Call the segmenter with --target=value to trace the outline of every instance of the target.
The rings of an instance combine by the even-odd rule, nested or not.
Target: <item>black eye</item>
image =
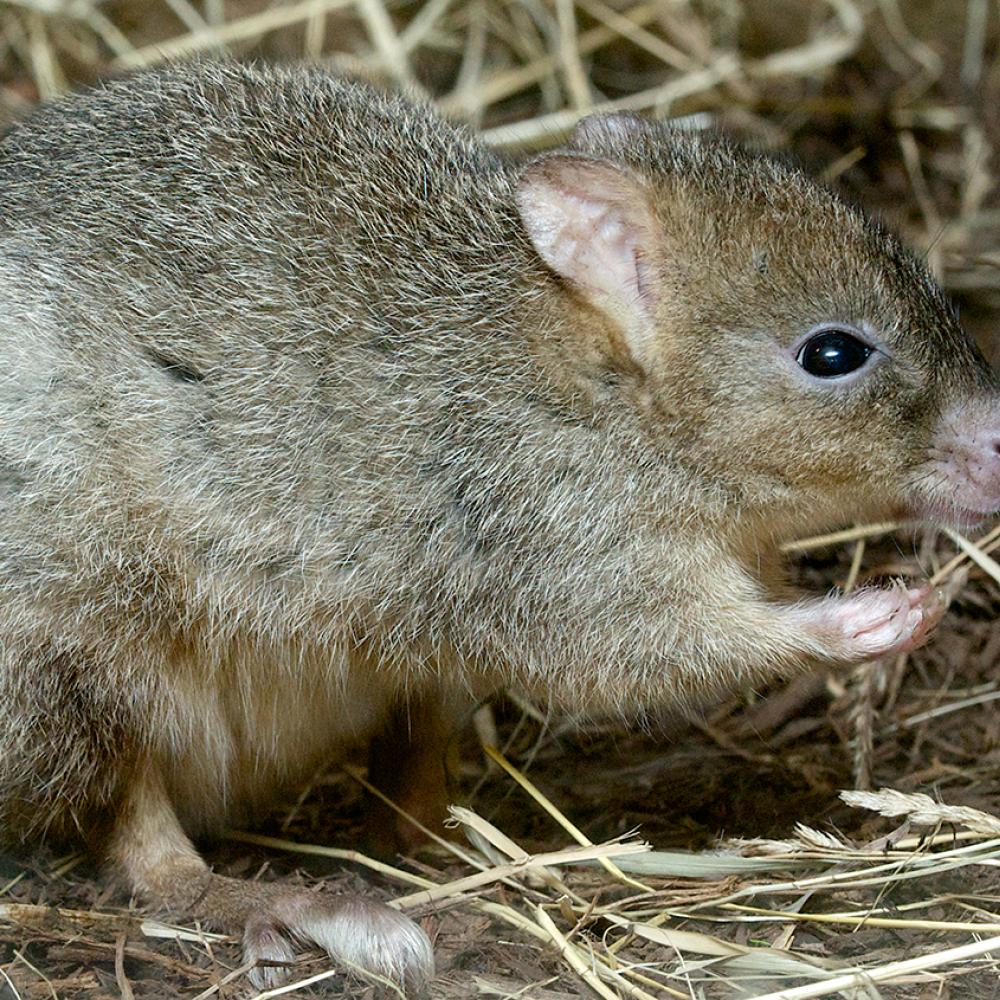
[[[797,360],[800,366],[809,374],[817,378],[834,378],[848,374],[862,367],[873,352],[872,348],[850,332],[843,330],[827,330],[818,333],[805,342],[798,353]]]

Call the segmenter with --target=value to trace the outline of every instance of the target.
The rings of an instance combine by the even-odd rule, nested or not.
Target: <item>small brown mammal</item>
[[[585,120],[564,149],[521,165],[499,157],[431,111],[313,71],[198,64],[148,73],[43,108],[0,143],[0,830],[8,844],[82,833],[150,902],[244,932],[248,958],[285,960],[296,942],[311,942],[419,992],[434,964],[427,936],[404,916],[372,901],[324,897],[213,875],[188,839],[250,816],[347,744],[370,738],[395,712],[512,683],[563,705],[627,711],[654,702],[678,703],[813,661],[858,661],[918,644],[940,613],[923,588],[797,598],[781,591],[776,541],[866,517],[973,521],[1000,508],[1000,389],[933,281],[894,238],[793,169],[725,143],[623,116]]]

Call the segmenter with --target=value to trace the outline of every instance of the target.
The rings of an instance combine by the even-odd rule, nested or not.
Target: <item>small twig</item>
[[[192,1000],[206,1000],[219,992],[221,988],[250,972],[254,967],[254,963],[248,963],[233,970],[213,984],[207,989],[196,995]]]
[[[10,989],[13,997],[17,1000],[21,1000],[21,995],[14,983],[9,976],[5,969],[0,965],[0,974]]]
[[[789,910],[780,910],[744,905],[728,904],[725,909],[761,916],[775,922],[812,923],[848,926],[856,930],[866,927],[878,927],[912,931],[919,930],[958,933],[982,933],[989,932],[1000,933],[1000,922],[956,921],[929,920],[879,916],[866,912],[851,914],[798,912]]]
[[[134,993],[125,973],[124,962],[127,939],[127,931],[123,931],[118,935],[115,947],[115,956],[114,963],[116,980],[121,996],[121,1000],[134,1000]]]
[[[26,958],[22,951],[14,948],[13,953],[16,959],[42,979],[48,987],[53,999],[54,1000],[59,1000],[57,992],[49,977],[45,974]]]
[[[986,704],[1000,699],[1000,691],[995,691],[943,705],[914,715],[895,725],[886,729],[887,734],[902,729],[912,728],[925,722],[974,707]]]

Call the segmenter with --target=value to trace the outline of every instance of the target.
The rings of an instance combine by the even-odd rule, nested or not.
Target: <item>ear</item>
[[[619,326],[633,360],[645,368],[649,361],[660,290],[661,245],[656,222],[650,203],[650,193],[645,183],[610,161],[572,154],[554,154],[531,162],[522,173],[515,197],[522,220],[535,248],[547,265]]]
[[[638,137],[650,134],[651,126],[648,120],[632,112],[617,112],[611,114],[591,115],[580,120],[573,129],[568,141],[569,146],[579,151],[593,151],[595,147],[625,148],[628,143],[637,141]]]

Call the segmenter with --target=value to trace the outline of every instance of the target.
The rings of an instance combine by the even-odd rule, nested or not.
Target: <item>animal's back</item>
[[[97,522],[82,493],[92,489],[109,518],[124,518],[130,505],[150,524],[195,522],[209,549],[201,555],[226,564],[233,541],[212,543],[210,520],[219,519],[219,534],[237,540],[259,528],[243,554],[277,573],[296,570],[296,554],[277,543],[292,510],[295,534],[330,536],[330,518],[350,516],[348,498],[372,489],[363,506],[377,513],[391,477],[379,473],[407,455],[410,435],[440,417],[460,376],[448,355],[486,354],[498,275],[489,247],[508,234],[511,222],[488,204],[492,180],[472,207],[464,187],[491,174],[504,181],[499,163],[430,112],[321,74],[206,64],[145,75],[45,109],[0,144],[0,364],[3,368],[0,445],[14,463],[39,462],[51,483],[80,498],[72,546]],[[470,316],[477,316],[481,342],[461,333]]]
[[[3,632],[0,702],[7,706],[0,758],[1,826],[27,832],[19,815],[72,828],[74,809],[107,809],[127,768],[107,765],[158,747],[191,826],[217,820],[232,801],[266,799],[272,787],[305,772],[340,739],[363,735],[377,720],[398,678],[379,679],[350,641],[378,613],[392,618],[385,595],[419,584],[419,533],[446,502],[425,446],[428,427],[448,425],[458,369],[447,356],[488,350],[458,333],[496,287],[491,247],[511,223],[488,193],[506,184],[500,163],[429,111],[317,73],[207,65],[146,74],[43,109],[0,143],[0,628]],[[35,724],[46,712],[67,716],[58,726]],[[465,186],[483,181],[474,213]],[[434,296],[435,320],[429,324],[423,304]]]

